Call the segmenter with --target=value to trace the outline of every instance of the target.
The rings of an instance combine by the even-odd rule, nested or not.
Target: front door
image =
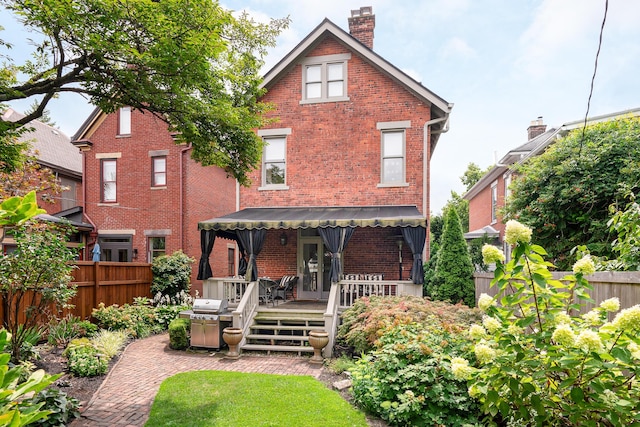
[[[331,284],[329,278],[330,258],[326,257],[322,240],[320,237],[311,236],[305,237],[300,237],[298,248],[298,270],[299,282],[297,299],[328,299]]]

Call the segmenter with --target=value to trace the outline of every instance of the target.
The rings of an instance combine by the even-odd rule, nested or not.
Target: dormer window
[[[326,102],[345,101],[349,99],[347,95],[347,64],[351,54],[339,54],[337,55],[331,55],[305,58],[302,62],[302,82],[303,82],[301,103],[315,103]]]

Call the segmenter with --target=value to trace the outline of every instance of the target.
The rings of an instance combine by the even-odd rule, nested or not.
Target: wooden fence
[[[596,306],[606,299],[614,297],[618,297],[620,301],[620,305],[621,309],[628,308],[640,303],[640,271],[624,272],[597,272],[584,278],[593,286],[593,290],[590,294]],[[494,276],[493,273],[474,273],[476,296],[476,304],[479,296],[483,293],[493,296],[497,293],[496,287],[490,287],[490,283]],[[567,272],[553,272],[553,277],[558,280],[571,273]],[[586,304],[582,312],[586,312],[593,308],[594,304]]]
[[[72,284],[77,285],[77,295],[69,301],[76,307],[64,310],[63,315],[70,313],[83,319],[90,319],[93,308],[97,307],[101,302],[108,306],[114,304],[122,305],[126,303],[132,304],[134,297],[152,297],[150,289],[152,280],[151,264],[142,263],[99,262],[85,261],[78,261],[73,264],[78,267],[73,269],[72,274],[74,278]],[[24,310],[19,321],[24,322]],[[0,304],[0,319],[2,319],[2,308]]]

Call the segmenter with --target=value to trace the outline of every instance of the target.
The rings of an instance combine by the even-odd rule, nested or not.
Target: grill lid
[[[193,312],[203,314],[218,314],[225,313],[228,309],[228,304],[226,299],[221,300],[211,299],[195,299],[193,303]]]

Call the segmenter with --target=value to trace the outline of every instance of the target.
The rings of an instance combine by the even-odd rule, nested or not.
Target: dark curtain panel
[[[209,263],[209,257],[212,251],[214,245],[215,237],[215,230],[201,230],[201,257],[199,261],[198,275],[197,278],[199,280],[204,280],[212,277],[212,271],[211,267]]]
[[[331,253],[331,258],[330,279],[332,283],[337,283],[339,280],[339,276],[342,270],[341,259],[342,254],[355,229],[354,227],[340,227],[332,228],[318,228],[319,233],[322,238],[325,245]]]
[[[266,235],[266,230],[254,230],[237,230],[238,239],[244,248],[249,258],[245,279],[249,281],[256,281],[258,277],[258,272],[256,258],[262,249]]]
[[[240,254],[239,264],[238,269],[238,275],[243,276],[246,274],[247,268],[246,252],[243,245],[242,244],[238,239],[237,241]]]
[[[401,229],[405,241],[411,250],[413,255],[413,262],[410,277],[414,284],[424,284],[424,272],[422,254],[426,240],[426,227],[407,227]]]

